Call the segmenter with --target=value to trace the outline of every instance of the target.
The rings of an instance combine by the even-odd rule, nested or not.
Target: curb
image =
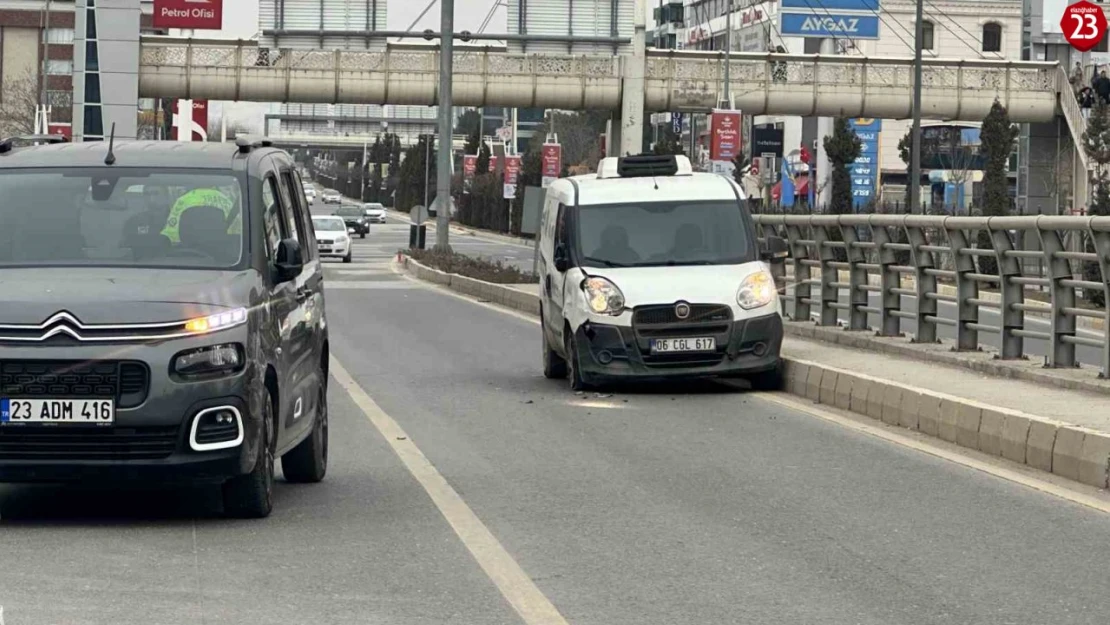
[[[1104,489],[1110,486],[1110,434],[911,386],[812,362],[784,356],[784,391],[823,404],[850,411],[895,426],[915,431],[993,456],[1002,458],[1088,485]],[[442,285],[456,291],[539,316],[538,295],[429,268],[405,256],[402,267],[415,278]]]
[[[1007,361],[996,358],[996,354],[984,351],[974,352],[959,352],[952,349],[950,343],[928,345],[911,343],[908,339],[900,337],[877,337],[872,330],[850,331],[840,327],[820,326],[804,321],[784,321],[784,330],[787,335],[869,351],[889,354],[959,367],[998,377],[1022,380],[1064,389],[1090,392],[1103,395],[1110,394],[1110,380],[1097,378],[1097,369],[1089,366],[1084,369],[1055,369],[1043,367],[1030,360]],[[1084,377],[1079,377],[1076,371],[1082,371]]]

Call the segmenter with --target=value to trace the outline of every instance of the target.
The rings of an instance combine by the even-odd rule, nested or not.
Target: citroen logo
[[[689,317],[691,310],[690,305],[684,302],[680,302],[675,305],[675,314],[678,319],[685,319]]]

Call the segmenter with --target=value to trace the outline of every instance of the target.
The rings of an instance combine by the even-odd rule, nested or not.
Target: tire
[[[317,410],[312,431],[308,437],[281,458],[282,471],[286,480],[292,483],[317,483],[323,480],[327,472],[328,452],[328,413],[326,379],[318,391]]]
[[[751,375],[746,377],[753,390],[760,391],[777,391],[782,390],[784,384],[783,379],[783,369],[780,361],[774,368]]]
[[[352,256],[352,252],[353,251],[349,250],[347,255],[343,258],[343,263],[351,263],[353,259]]]
[[[360,232],[360,239],[365,239],[367,234],[366,232],[362,232],[361,234]]]
[[[569,385],[572,391],[583,391],[588,390],[591,386],[588,379],[582,374],[580,367],[580,359],[576,344],[572,334],[568,332],[565,337],[567,358],[565,363]]]
[[[542,314],[541,316],[542,355],[543,357],[543,373],[546,379],[562,379],[568,376],[567,362],[554,351],[551,348],[548,341],[546,330],[543,323]]]
[[[274,466],[274,452],[276,440],[274,434],[274,411],[272,398],[268,397],[264,409],[259,457],[250,473],[233,478],[223,484],[223,502],[225,515],[235,518],[265,518],[272,512],[273,502]]]

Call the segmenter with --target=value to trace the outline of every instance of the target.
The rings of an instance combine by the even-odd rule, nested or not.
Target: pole
[[[633,18],[634,33],[632,43],[632,55],[624,57],[625,67],[622,92],[619,153],[609,156],[619,156],[639,154],[643,151],[643,136],[646,60],[646,17],[647,9],[646,0],[633,0],[634,9]]]
[[[441,0],[441,28],[438,115],[440,144],[437,166],[437,194],[441,201],[440,208],[437,213],[436,247],[445,250],[449,249],[449,229],[451,198],[452,132],[452,114],[453,32],[453,20],[454,0]]]
[[[431,134],[425,135],[426,147],[425,161],[426,169],[425,174],[424,205],[426,209],[429,208],[430,163],[430,150],[433,137]]]
[[[910,205],[908,209],[908,213],[917,213],[920,208],[920,189],[921,167],[920,159],[921,133],[922,50],[923,24],[923,0],[916,0],[915,52],[913,102],[912,109],[913,116],[911,152],[910,191]]]
[[[732,35],[731,20],[733,9],[733,0],[727,0],[727,6],[725,27],[726,31],[726,43],[724,73],[724,100],[728,103],[726,107],[731,110],[732,104],[730,86],[730,63],[732,43]]]

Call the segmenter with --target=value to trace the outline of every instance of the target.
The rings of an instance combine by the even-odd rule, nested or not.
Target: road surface
[[[368,239],[355,241],[354,264],[328,263],[327,309],[338,370],[331,388],[332,457],[328,478],[316,486],[278,484],[275,514],[262,521],[223,521],[212,490],[141,493],[19,486],[0,486],[0,599],[7,625],[204,623],[642,625],[646,623],[999,624],[1105,624],[1110,607],[1106,584],[1110,516],[800,411],[784,401],[725,385],[661,386],[579,396],[540,375],[536,323],[398,277],[387,262],[408,238],[404,225],[374,226]]]

